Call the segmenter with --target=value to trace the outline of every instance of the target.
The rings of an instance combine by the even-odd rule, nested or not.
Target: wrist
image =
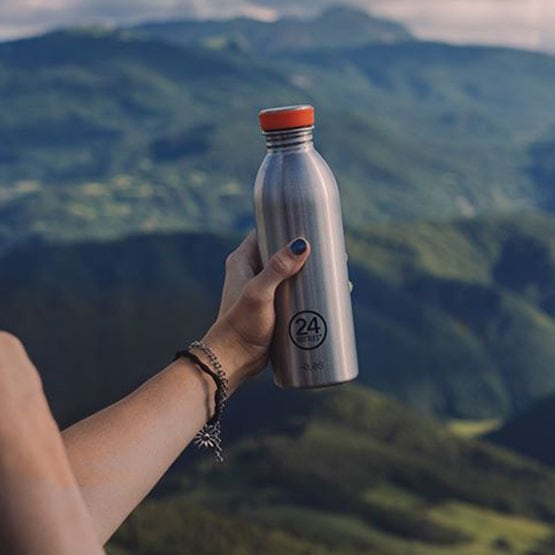
[[[226,327],[219,322],[213,325],[204,336],[201,340],[209,347],[210,347],[220,362],[223,369],[229,381],[229,391],[230,395],[234,391],[255,372],[250,361],[250,357],[244,350],[232,333]],[[195,352],[201,360],[210,366],[213,366],[207,354],[195,348]]]

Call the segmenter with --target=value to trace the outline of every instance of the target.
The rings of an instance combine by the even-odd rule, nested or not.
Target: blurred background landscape
[[[188,451],[110,542],[110,555],[232,554],[351,555],[546,555],[555,553],[555,164],[555,7],[541,0],[358,0],[341,6],[334,2],[162,2],[158,4],[65,0],[52,7],[41,1],[0,4],[0,287],[0,326],[21,336],[40,371],[59,425],[65,426],[123,396],[170,361],[176,347],[202,335],[217,314],[225,258],[253,225],[252,186],[265,149],[255,116],[262,107],[312,102],[317,114],[316,144],[338,177],[344,214],[361,373],[356,383],[320,392],[285,392],[273,386],[269,373],[252,381],[230,402],[223,435],[229,454],[224,466]]]

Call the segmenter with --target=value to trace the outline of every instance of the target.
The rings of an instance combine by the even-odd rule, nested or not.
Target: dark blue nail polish
[[[302,254],[306,251],[307,247],[307,243],[304,239],[300,238],[293,241],[290,245],[290,249],[293,254],[297,255],[297,256]]]

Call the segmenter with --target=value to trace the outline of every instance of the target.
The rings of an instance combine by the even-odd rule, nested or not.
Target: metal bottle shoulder
[[[295,196],[318,195],[325,195],[328,201],[339,200],[337,184],[334,176],[330,168],[324,159],[313,146],[298,149],[271,151],[267,153],[260,167],[256,178],[254,194],[256,199],[263,194],[273,196],[280,193]]]

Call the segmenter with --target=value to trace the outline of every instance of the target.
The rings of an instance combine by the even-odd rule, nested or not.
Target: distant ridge
[[[257,110],[265,106],[309,102],[317,107],[316,143],[338,177],[347,224],[356,227],[378,221],[434,220],[535,208],[553,210],[553,118],[547,109],[555,86],[555,57],[501,48],[465,47],[415,41],[344,46],[345,36],[334,46],[307,44],[307,49],[275,54],[251,48],[241,39],[179,45],[166,39],[149,37],[136,30],[101,30],[92,28],[62,31],[0,45],[0,244],[39,234],[53,238],[117,237],[124,233],[163,230],[242,231],[252,224],[252,182],[265,150],[256,119]],[[368,16],[339,11],[367,27]],[[285,27],[276,40],[287,35],[288,20],[281,20]],[[216,23],[233,30],[234,21]],[[328,40],[326,33],[315,34],[317,39]]]
[[[197,44],[219,49],[224,45],[255,51],[259,53],[280,53],[327,48],[346,48],[373,43],[390,43],[414,40],[413,36],[406,27],[390,20],[371,16],[365,11],[345,6],[329,8],[311,19],[303,18],[284,17],[274,22],[265,22],[244,18],[237,18],[229,20],[188,20],[160,22],[147,22],[129,28],[150,37],[185,45]]]

